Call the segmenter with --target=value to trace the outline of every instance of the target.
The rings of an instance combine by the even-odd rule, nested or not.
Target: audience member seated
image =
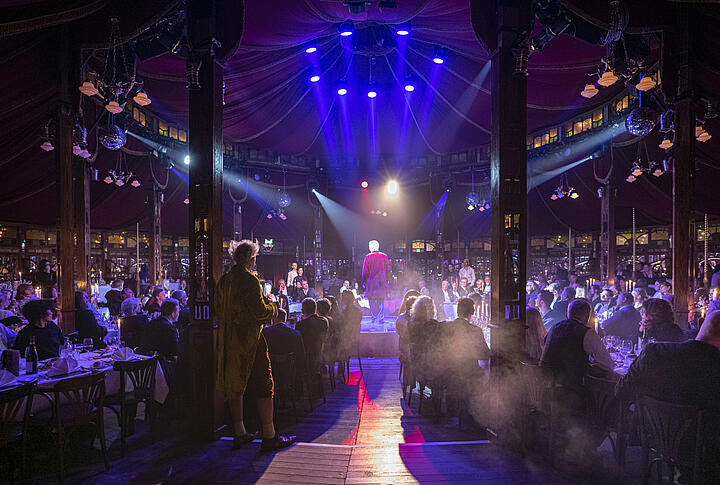
[[[178,355],[178,348],[179,334],[175,323],[179,316],[179,304],[177,300],[170,298],[164,300],[160,308],[160,316],[149,322],[141,339],[140,351],[148,355],[156,353],[163,358],[167,359]]]
[[[470,319],[474,312],[476,306],[470,298],[462,298],[458,301],[457,312],[458,318],[452,321],[441,324],[439,328],[441,337],[440,348],[448,385],[457,393],[470,386],[476,385],[477,380],[483,374],[478,362],[490,359],[490,350],[485,340],[482,329],[478,326],[470,324]]]
[[[425,280],[421,279],[418,282],[418,290],[420,294],[421,295],[426,296],[430,296],[430,290],[427,288]]]
[[[14,347],[17,336],[15,332],[2,323],[4,321],[0,319],[0,352],[7,349],[11,349]],[[8,318],[18,321],[17,317],[12,316]]]
[[[101,349],[106,347],[103,339],[107,333],[107,329],[98,324],[94,313],[89,307],[89,301],[87,293],[83,291],[75,291],[75,329],[80,340],[92,337],[94,349]]]
[[[634,301],[634,308],[639,311],[642,307],[643,304],[648,298],[647,292],[645,288],[636,287],[636,288],[632,290],[632,294]]]
[[[22,309],[27,302],[33,300],[34,296],[34,292],[33,287],[29,284],[20,284],[16,289],[16,293],[15,300],[10,309],[18,316],[22,315]]]
[[[408,365],[410,358],[410,347],[408,329],[410,318],[410,310],[416,299],[420,296],[418,290],[411,289],[406,291],[402,302],[398,310],[399,315],[396,321],[396,332],[398,336],[399,360],[404,366]]]
[[[679,404],[695,406],[705,411],[703,425],[709,439],[709,446],[706,457],[718,456],[718,437],[720,437],[720,392],[720,311],[715,311],[708,314],[695,339],[679,343],[653,343],[646,345],[638,357],[631,365],[626,375],[621,378],[615,389],[616,395],[625,400],[632,400],[637,396],[648,396],[658,400]],[[720,476],[717,460],[709,460],[715,467],[715,477]],[[700,483],[717,483],[709,481]]]
[[[161,286],[155,286],[152,291],[152,295],[150,299],[145,306],[145,311],[151,315],[155,313],[159,313],[161,310],[161,306],[163,302],[166,298],[166,294],[165,289]]]
[[[276,297],[280,295],[288,296],[288,289],[286,283],[284,279],[278,279],[278,284],[276,288],[274,288],[273,293]]]
[[[176,290],[172,292],[172,297],[178,301],[180,310],[178,319],[176,325],[181,333],[185,330],[190,323],[190,310],[188,304],[188,298],[186,292],[182,290]]]
[[[601,288],[600,284],[593,284],[590,286],[590,290],[588,298],[590,301],[594,310],[601,301]]]
[[[16,316],[14,312],[10,309],[12,300],[12,293],[7,290],[0,290],[0,320],[2,320],[9,317]]]
[[[453,320],[456,316],[456,312],[455,305],[458,299],[458,295],[453,290],[447,280],[443,280],[441,283],[441,288],[438,292],[435,299],[435,303],[438,313],[439,318],[443,320]]]
[[[263,328],[262,332],[267,342],[269,355],[295,353],[296,362],[302,362],[305,357],[305,350],[301,333],[287,326],[287,315],[286,311],[282,309],[278,309],[278,314],[274,319],[272,324]],[[299,366],[300,370],[304,369],[304,366]]]
[[[122,294],[123,300],[130,298],[134,298],[135,296],[134,291],[130,288],[125,288],[122,290]]]
[[[574,287],[568,286],[562,290],[560,300],[553,303],[552,309],[556,311],[559,315],[566,315],[568,306],[571,300],[575,299],[575,293],[576,291]]]
[[[417,298],[411,310],[411,316],[408,328],[410,343],[410,352],[414,370],[419,377],[433,380],[443,377],[444,369],[440,364],[443,354],[440,345],[440,339],[439,324],[436,318],[437,314],[436,306],[431,298],[426,296]]]
[[[603,330],[606,335],[618,336],[622,339],[636,340],[638,336],[638,330],[641,319],[641,314],[634,308],[634,298],[632,294],[627,292],[622,292],[618,297],[618,302],[617,307],[612,317],[606,320],[603,324]]]
[[[551,306],[553,299],[553,295],[550,291],[542,290],[536,300],[537,308],[540,313],[546,331],[548,330],[561,321],[564,320],[565,316],[552,309]]]
[[[611,288],[606,288],[601,291],[600,296],[600,302],[595,305],[594,311],[597,316],[602,320],[606,319],[611,315],[614,310],[614,306],[613,302],[614,294]]]
[[[673,303],[674,296],[672,293],[672,285],[662,278],[656,281],[655,288],[656,292],[652,297],[665,300],[672,305]]]
[[[112,287],[105,295],[106,304],[108,308],[111,319],[121,315],[121,304],[124,299],[122,291],[123,289],[123,280],[119,279],[112,280]]]
[[[332,304],[327,298],[322,298],[317,300],[316,304],[318,316],[325,318],[328,323],[328,332],[323,349],[323,362],[332,362],[337,360],[338,352],[338,343],[341,330],[338,325],[339,323],[331,316]]]
[[[309,287],[309,282],[305,279],[302,280],[300,291],[296,291],[297,301],[303,301],[307,298],[310,298],[314,300],[318,300],[319,296],[315,289]]]
[[[662,341],[667,342],[679,342],[684,340],[684,335],[682,330],[674,322],[674,314],[670,303],[664,299],[650,298],[644,302],[641,313],[642,317],[639,330],[644,338],[651,338],[658,342]]]
[[[141,312],[141,303],[139,299],[135,298],[130,298],[123,301],[121,307],[122,317],[120,321],[120,327],[121,339],[124,340],[126,346],[133,349],[137,348],[141,345],[143,335],[149,322],[147,316]]]
[[[305,298],[302,302],[302,311],[301,320],[296,324],[295,328],[302,334],[309,368],[312,373],[316,371],[322,359],[322,353],[323,345],[327,339],[329,330],[329,325],[326,318],[317,315],[317,304],[315,300],[311,298]]]
[[[553,326],[546,335],[544,349],[540,362],[541,367],[554,373],[556,383],[560,384],[568,392],[567,400],[568,411],[579,414],[584,408],[585,404],[583,386],[583,377],[591,363],[604,372],[612,372],[614,368],[613,362],[600,338],[596,332],[588,327],[592,309],[588,300],[572,300],[568,308],[567,319]]]
[[[20,353],[20,355],[24,357],[26,347],[29,345],[30,338],[34,337],[39,360],[42,360],[59,356],[59,348],[63,341],[63,336],[59,328],[52,320],[52,305],[50,301],[46,300],[32,300],[25,303],[23,307],[23,314],[28,323],[17,335],[15,343],[15,347]]]
[[[544,339],[547,332],[540,311],[535,308],[528,307],[526,310],[526,326],[525,353],[529,360],[533,362],[539,362],[542,355],[544,343]]]

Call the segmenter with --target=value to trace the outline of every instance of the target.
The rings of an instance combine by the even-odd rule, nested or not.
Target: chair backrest
[[[152,398],[155,386],[155,377],[158,360],[158,356],[153,356],[152,358],[132,361],[116,361],[113,365],[113,369],[120,372],[120,397],[124,400],[126,379],[127,377],[132,385],[135,401],[142,401]]]
[[[538,410],[543,409],[552,383],[552,378],[545,369],[541,368],[538,364],[529,362],[520,362],[520,378],[523,391],[523,399],[526,404]]]
[[[675,464],[696,465],[703,462],[703,412],[698,408],[694,406],[671,403],[655,399],[648,396],[638,396],[635,401],[638,407],[639,415],[641,438],[643,446],[654,448],[664,461]]]
[[[92,421],[95,411],[102,408],[105,395],[105,372],[96,372],[86,375],[64,379],[54,385],[53,389],[54,397],[53,405],[56,423],[59,427],[63,422],[72,422]],[[59,408],[68,406],[71,412],[59,413]]]
[[[300,370],[297,365],[296,354],[293,352],[282,354],[270,354],[271,368],[275,387],[278,392],[291,391],[294,387],[295,382]]]
[[[584,385],[586,392],[587,415],[589,420],[594,423],[601,424],[606,427],[614,429],[617,427],[620,414],[620,401],[616,398],[614,393],[616,381],[593,376],[586,373],[584,377]]]
[[[29,384],[0,391],[0,446],[6,444],[15,438],[10,435],[11,427],[20,420],[19,415],[22,410],[23,434],[25,433],[31,410],[34,390],[34,382]]]

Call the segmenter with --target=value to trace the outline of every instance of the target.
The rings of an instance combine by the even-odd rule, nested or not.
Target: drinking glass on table
[[[73,346],[69,338],[65,338],[61,346],[60,347],[60,357],[65,358],[71,356],[73,351]]]
[[[94,343],[92,338],[87,338],[83,339],[83,348],[85,352],[90,351],[94,348]]]
[[[632,353],[633,347],[634,346],[632,341],[630,340],[622,340],[620,347],[620,353],[624,360]]]

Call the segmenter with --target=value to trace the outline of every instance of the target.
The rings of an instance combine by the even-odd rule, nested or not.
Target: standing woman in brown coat
[[[278,313],[276,305],[263,295],[259,280],[253,273],[259,248],[257,244],[246,239],[238,243],[234,253],[235,266],[219,280],[215,294],[215,306],[218,329],[215,342],[216,368],[216,386],[229,402],[235,434],[233,449],[237,449],[256,438],[254,434],[247,433],[243,420],[243,395],[247,392],[257,398],[257,407],[262,427],[262,438],[261,451],[270,451],[290,446],[296,437],[286,437],[276,434],[273,423],[273,384],[267,345],[261,331],[263,326],[270,323]]]

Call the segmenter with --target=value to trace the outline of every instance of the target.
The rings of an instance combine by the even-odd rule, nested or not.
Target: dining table
[[[114,346],[103,349],[81,352],[74,351],[66,357],[76,361],[68,367],[68,372],[62,372],[63,367],[58,365],[60,357],[48,359],[38,362],[38,373],[26,373],[24,358],[20,360],[20,372],[14,381],[3,384],[2,389],[23,385],[30,382],[34,382],[38,392],[48,393],[53,390],[54,385],[63,380],[90,374],[94,372],[105,372],[105,386],[107,395],[118,393],[120,389],[120,372],[113,369],[114,363],[119,360],[141,360],[151,358]],[[164,403],[169,393],[169,386],[161,365],[158,360],[155,371],[155,385],[153,397],[156,402]],[[33,404],[33,413],[41,411],[50,407],[50,402],[46,399],[34,399]],[[126,392],[132,389],[132,382],[125,382],[125,388]]]

